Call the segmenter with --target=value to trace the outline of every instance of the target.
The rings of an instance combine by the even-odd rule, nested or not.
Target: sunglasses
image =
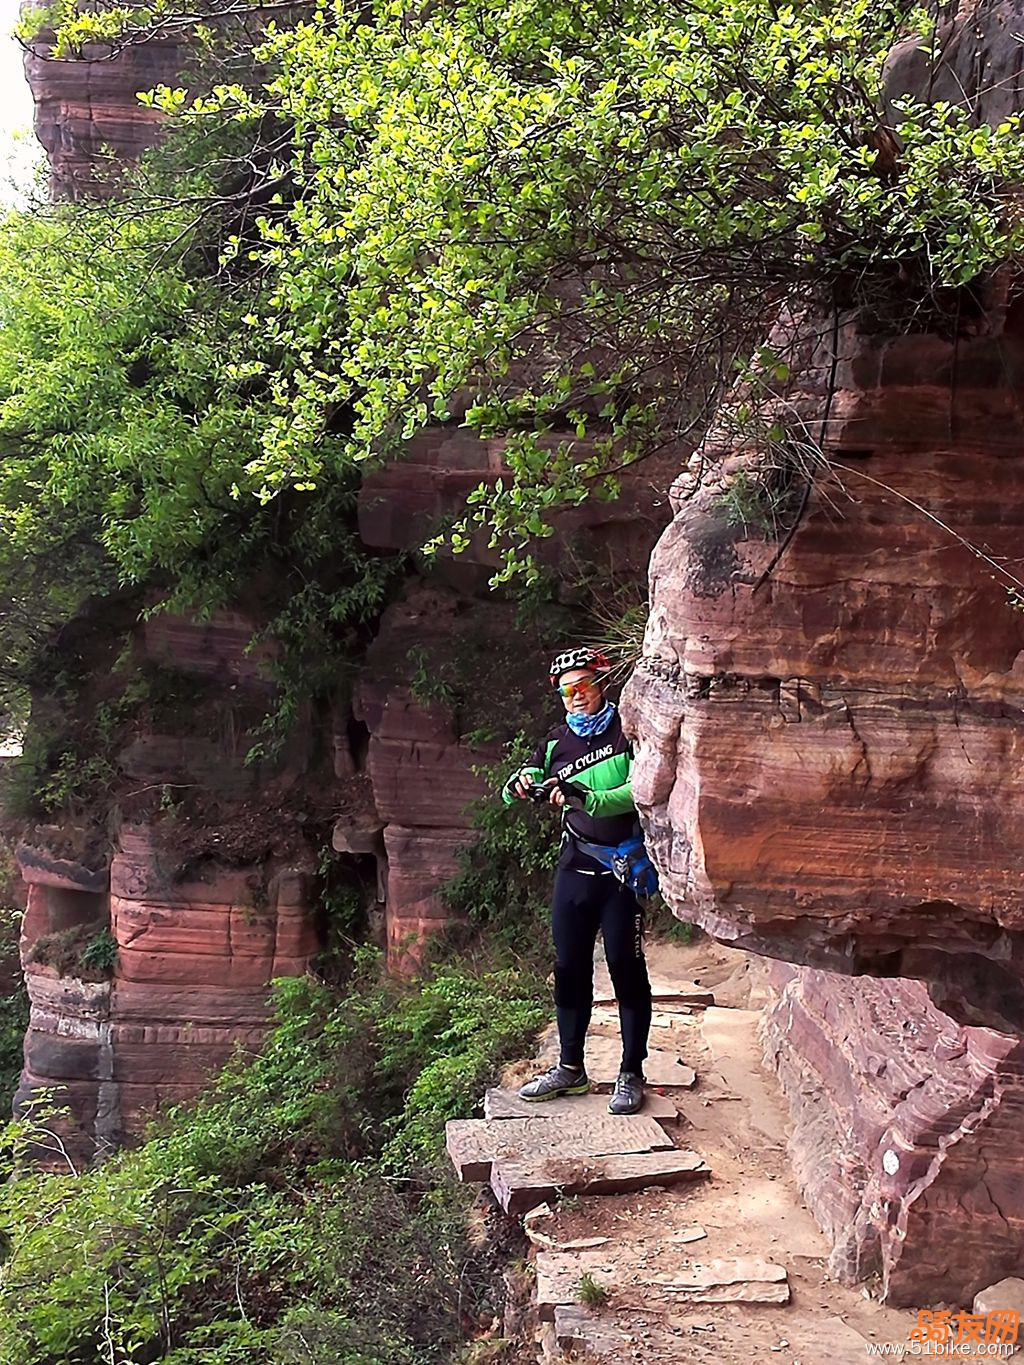
[[[561,696],[566,699],[570,699],[574,697],[578,694],[582,694],[590,691],[598,686],[597,679],[588,679],[569,684],[559,686],[558,691]]]

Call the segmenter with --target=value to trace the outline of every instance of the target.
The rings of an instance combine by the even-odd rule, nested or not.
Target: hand
[[[566,799],[564,793],[557,784],[552,787],[549,798],[549,803],[554,806],[559,807],[563,807],[566,803]]]
[[[515,781],[512,788],[515,798],[523,800],[530,799],[529,793],[529,789],[535,785],[535,780],[531,774],[520,774]]]

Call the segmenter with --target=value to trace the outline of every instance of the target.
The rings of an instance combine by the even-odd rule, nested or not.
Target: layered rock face
[[[1024,812],[1017,775],[1024,755],[1024,620],[1007,593],[1020,577],[1024,508],[1019,475],[1024,388],[1024,312],[1012,281],[994,280],[986,296],[909,335],[866,315],[787,319],[776,338],[792,360],[794,377],[780,405],[804,435],[785,506],[749,506],[766,454],[712,432],[702,481],[689,470],[674,486],[674,519],[651,560],[651,624],[625,709],[640,744],[634,784],[666,895],[678,913],[722,939],[801,966],[773,966],[775,998],[766,1019],[766,1044],[795,1116],[792,1157],[809,1205],[836,1243],[832,1269],[848,1280],[878,1274],[884,1294],[897,1303],[969,1302],[976,1288],[1022,1269],[1024,1111],[1020,1082],[1024,995],[1024,914],[1019,893]],[[937,71],[907,42],[890,59],[891,89],[969,100],[978,122],[1024,106],[1019,56],[1020,5],[966,3],[946,10]]]
[[[635,781],[668,897],[718,937],[768,955],[847,971],[929,978],[946,1004],[996,1025],[1024,1018],[1020,981],[1024,918],[1019,895],[1024,819],[1014,776],[1024,757],[1024,618],[1008,599],[1006,572],[1017,562],[1024,525],[1024,502],[1017,492],[1024,350],[1016,316],[995,334],[952,343],[927,335],[889,339],[863,333],[853,319],[841,330],[836,395],[824,391],[834,369],[823,342],[803,373],[804,399],[829,407],[826,449],[834,471],[815,486],[791,544],[772,569],[779,544],[731,520],[727,486],[713,483],[683,503],[651,560],[652,613],[642,662],[628,692],[627,711],[641,741]]]
[[[354,716],[368,731],[367,768],[374,796],[387,881],[386,920],[388,958],[394,968],[412,969],[428,936],[442,929],[451,916],[443,901],[443,886],[458,871],[458,853],[473,839],[473,804],[487,792],[484,778],[475,770],[497,760],[500,748],[462,736],[457,710],[444,695],[445,683],[459,652],[451,646],[461,618],[463,630],[474,628],[485,641],[512,623],[500,606],[490,611],[441,589],[419,585],[385,613],[377,639],[371,647],[355,699]],[[334,847],[340,848],[348,827],[339,822]],[[418,658],[423,660],[420,687],[415,684]],[[441,660],[448,662],[447,673],[438,666]]]
[[[768,1061],[777,1068],[795,1120],[792,1148],[796,1173],[809,1206],[834,1242],[830,1271],[846,1282],[877,1276],[882,1296],[897,1304],[971,1303],[976,1291],[1024,1267],[1024,1201],[1021,1197],[1021,1155],[1024,1132],[1024,1051],[1018,1038],[988,1029],[959,1027],[931,1003],[922,982],[838,977],[830,972],[775,963],[770,974],[776,997],[764,1016]]]
[[[35,104],[34,129],[50,160],[52,189],[57,198],[83,198],[103,190],[117,164],[133,161],[157,139],[161,114],[140,104],[136,95],[162,85],[178,85],[184,54],[175,42],[149,41],[115,52],[95,46],[84,60],[53,60],[53,31],[43,26],[30,43],[25,54],[25,68]],[[26,19],[46,6],[38,0],[28,0],[21,8]]]
[[[28,893],[20,947],[32,1012],[16,1109],[45,1089],[67,1113],[56,1125],[64,1150],[45,1153],[48,1160],[81,1164],[142,1130],[146,1117],[193,1094],[237,1051],[258,1048],[268,1024],[269,983],[276,977],[304,972],[319,947],[314,898],[316,756],[307,736],[296,735],[285,763],[247,765],[245,759],[273,691],[246,648],[252,626],[228,614],[201,627],[173,617],[156,617],[136,634],[137,663],[176,671],[164,680],[176,695],[170,707],[148,706],[119,755],[121,818],[111,837],[93,827],[37,827],[26,834],[16,852]]]

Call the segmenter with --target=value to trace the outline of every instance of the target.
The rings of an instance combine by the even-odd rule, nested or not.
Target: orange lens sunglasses
[[[561,696],[566,699],[570,699],[578,694],[587,692],[596,687],[597,683],[596,679],[586,679],[570,684],[559,686],[558,690]]]

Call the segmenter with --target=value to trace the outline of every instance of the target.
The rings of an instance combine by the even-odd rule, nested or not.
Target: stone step
[[[580,1096],[564,1096],[557,1099],[540,1102],[521,1100],[515,1090],[493,1088],[486,1091],[484,1101],[484,1118],[491,1120],[518,1118],[550,1118],[567,1114],[572,1115],[596,1114],[602,1116],[607,1114],[608,1096],[594,1093]],[[663,1124],[679,1124],[682,1118],[672,1100],[647,1088],[641,1113]]]
[[[582,1159],[570,1156],[526,1160],[504,1159],[495,1161],[491,1170],[491,1187],[503,1209],[511,1215],[520,1215],[558,1196],[619,1194],[641,1190],[653,1185],[665,1186],[706,1178],[712,1174],[700,1155],[691,1151],[676,1150],[626,1154]]]
[[[650,1085],[673,1089],[690,1089],[696,1084],[696,1072],[679,1057],[678,1044],[671,1047],[652,1046],[644,1063],[644,1073]],[[617,1030],[607,1035],[592,1033],[587,1037],[585,1060],[587,1073],[592,1083],[605,1086],[614,1084],[621,1064],[621,1042]],[[552,1026],[541,1036],[538,1063],[542,1067],[556,1063],[559,1056],[559,1042],[556,1028]]]
[[[688,1089],[694,1087],[697,1078],[694,1070],[683,1062],[676,1051],[652,1047],[644,1064],[644,1073],[649,1085],[675,1089]],[[613,1084],[618,1074],[621,1058],[621,1045],[616,1038],[589,1037],[586,1046],[586,1063],[590,1079],[597,1084]]]
[[[657,1300],[671,1304],[743,1302],[761,1304],[786,1304],[791,1294],[785,1267],[758,1257],[716,1259],[701,1263],[683,1262],[668,1271],[641,1270],[616,1248],[556,1252],[538,1251],[536,1257],[536,1297],[540,1319],[552,1322],[559,1305],[578,1305],[580,1279],[586,1274],[609,1293],[609,1303],[637,1306]]]
[[[654,1119],[642,1114],[623,1117],[591,1112],[577,1115],[566,1114],[551,1118],[535,1117],[524,1118],[451,1120],[446,1125],[446,1148],[460,1178],[463,1182],[484,1182],[489,1181],[492,1163],[498,1159],[538,1160],[548,1157],[573,1159],[657,1150],[672,1150],[674,1145],[665,1131]]]

